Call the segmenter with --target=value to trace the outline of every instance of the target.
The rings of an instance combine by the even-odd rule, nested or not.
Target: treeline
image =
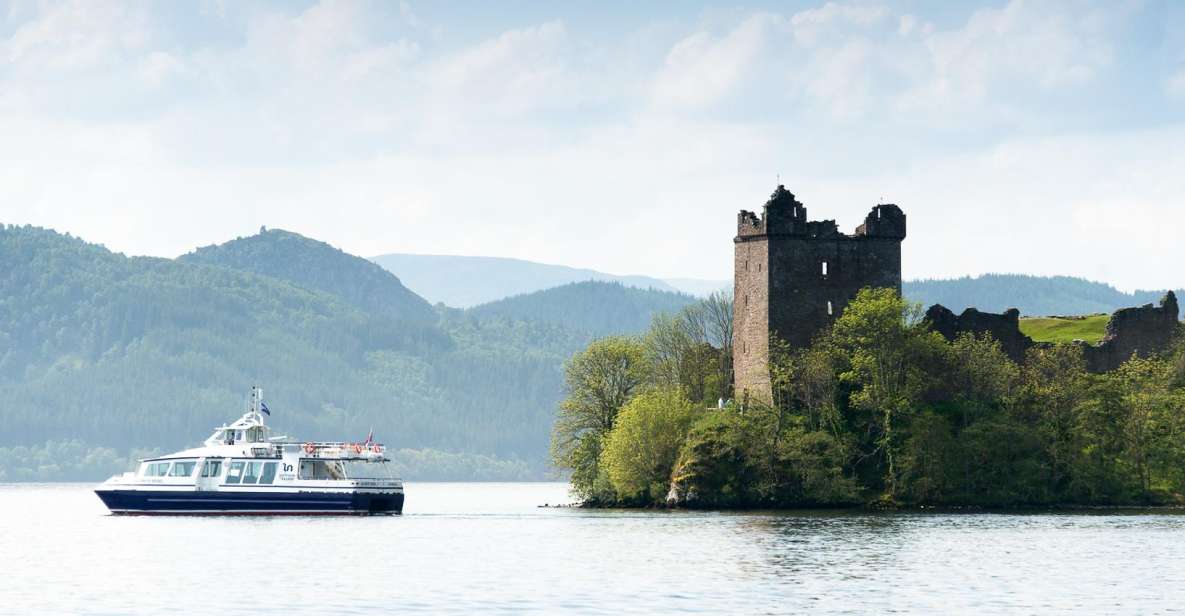
[[[676,355],[665,354],[661,343],[671,324],[660,319],[644,337],[599,339],[566,364],[567,395],[553,431],[554,463],[571,470],[575,494],[588,504],[642,506],[669,504],[694,507],[919,506],[1147,505],[1183,502],[1185,491],[1185,342],[1179,338],[1164,357],[1128,360],[1118,371],[1101,375],[1087,374],[1080,348],[1065,344],[1033,349],[1022,366],[1011,361],[993,338],[966,335],[950,343],[920,320],[920,306],[904,301],[892,290],[864,290],[810,348],[793,350],[775,342],[771,362],[772,401],[742,400],[717,409],[718,373],[694,345],[681,345]]]
[[[673,313],[697,301],[692,296],[675,292],[629,287],[619,282],[585,281],[566,284],[548,289],[511,297],[473,307],[467,310],[470,315],[483,318],[495,317],[523,319],[565,327],[599,336],[640,332],[645,330],[654,314]]]

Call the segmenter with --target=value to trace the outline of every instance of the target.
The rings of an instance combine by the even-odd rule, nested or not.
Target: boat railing
[[[343,441],[311,441],[302,443],[285,443],[285,447],[298,447],[301,452],[310,457],[323,458],[371,458],[376,454],[385,456],[386,446],[380,443],[349,442]]]

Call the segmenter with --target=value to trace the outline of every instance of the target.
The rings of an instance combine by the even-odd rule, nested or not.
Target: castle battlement
[[[774,235],[783,236],[800,236],[816,238],[835,238],[880,237],[894,239],[904,239],[906,231],[905,215],[896,204],[880,204],[872,208],[863,224],[859,225],[851,235],[841,233],[835,220],[809,221],[806,207],[782,185],[779,185],[764,206],[760,215],[753,211],[741,210],[737,218],[737,241],[747,241]]]

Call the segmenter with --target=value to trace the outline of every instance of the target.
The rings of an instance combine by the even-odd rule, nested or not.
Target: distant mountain
[[[593,270],[546,264],[510,258],[404,254],[389,254],[371,258],[372,260],[400,278],[407,287],[434,304],[439,302],[451,307],[464,308],[566,284],[590,280],[617,282],[630,287],[668,291],[676,291],[675,287],[660,279],[645,276],[613,275]]]
[[[1131,293],[1122,292],[1107,284],[1066,276],[1045,277],[1014,274],[989,274],[980,276],[945,280],[917,280],[904,282],[903,293],[909,300],[919,302],[925,306],[939,303],[956,312],[971,306],[987,312],[1000,312],[1015,307],[1025,316],[1078,315],[1111,312],[1120,308],[1157,302],[1164,294],[1164,290],[1150,291],[1142,290]]]
[[[532,293],[520,295],[481,305],[468,309],[465,313],[481,318],[499,317],[545,323],[598,336],[641,332],[647,328],[655,314],[676,312],[697,300],[688,294],[629,287],[617,282],[586,281],[568,284]]]
[[[0,226],[0,410],[0,480],[89,478],[125,468],[128,457],[154,449],[168,451],[199,442],[214,426],[235,418],[252,383],[264,385],[277,429],[302,438],[361,438],[370,430],[406,458],[405,464],[422,478],[523,477],[524,468],[538,477],[544,472],[549,431],[562,390],[562,362],[586,342],[590,334],[545,322],[431,309],[390,275],[366,261],[294,234],[274,231],[201,250],[176,260],[125,256],[43,228]]]
[[[423,323],[435,323],[437,316],[429,303],[405,287],[396,276],[376,264],[346,253],[325,243],[286,231],[261,229],[259,234],[217,245],[202,247],[177,259],[182,262],[216,265],[282,279],[304,288],[331,294],[365,311]]]

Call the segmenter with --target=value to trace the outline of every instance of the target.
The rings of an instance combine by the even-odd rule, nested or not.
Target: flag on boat
[[[270,411],[267,406],[266,403],[261,401],[260,405],[260,409],[263,413],[269,415],[270,417]]]

